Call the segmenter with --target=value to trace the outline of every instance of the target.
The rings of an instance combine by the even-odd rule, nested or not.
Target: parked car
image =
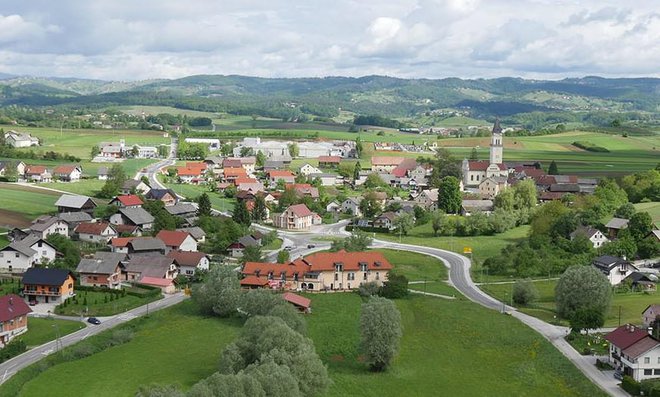
[[[614,378],[620,380],[624,379],[623,378],[623,374],[619,371],[615,371],[614,374]]]
[[[307,247],[308,249],[315,248],[315,245],[313,244],[308,244]]]
[[[101,321],[97,318],[93,317],[89,317],[91,318],[88,318],[87,322],[91,324],[97,325],[101,324]]]
[[[293,246],[287,246],[283,248],[285,249],[283,250],[290,251],[293,249]]]

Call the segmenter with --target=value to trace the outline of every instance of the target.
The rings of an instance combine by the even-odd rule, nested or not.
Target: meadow
[[[648,212],[652,218],[654,223],[660,223],[660,202],[646,202],[642,203],[633,204],[638,212]]]
[[[57,210],[54,204],[61,195],[61,193],[29,187],[4,183],[0,183],[0,226],[9,227],[24,227],[29,226],[31,221],[39,216],[55,212]]]
[[[24,341],[29,348],[33,346],[38,346],[47,342],[54,340],[58,337],[62,337],[85,327],[85,324],[77,321],[65,320],[50,318],[44,318],[30,317],[28,321],[28,331],[19,337],[20,339]]]

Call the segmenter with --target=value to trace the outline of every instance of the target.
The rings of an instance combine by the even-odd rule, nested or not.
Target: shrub
[[[519,280],[513,285],[513,289],[512,293],[514,302],[521,305],[528,305],[535,301],[538,297],[538,292],[536,288],[531,281],[527,279],[528,280]]]
[[[636,381],[631,377],[626,375],[624,375],[622,380],[621,387],[626,391],[632,395],[639,395],[641,390],[640,383]]]
[[[572,143],[572,145],[587,151],[595,152],[608,153],[609,151],[608,149],[600,146],[598,146],[590,142],[586,141],[576,141]]]
[[[357,291],[360,296],[364,298],[369,298],[367,297],[378,295],[380,291],[380,287],[377,283],[372,281],[373,282],[370,282],[364,283],[360,285]]]
[[[390,272],[388,276],[388,281],[386,281],[380,291],[380,295],[386,298],[393,299],[405,297],[409,294],[408,285],[408,280],[406,276]]]

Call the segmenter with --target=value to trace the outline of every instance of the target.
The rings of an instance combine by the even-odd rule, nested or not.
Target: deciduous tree
[[[460,212],[462,204],[462,198],[460,190],[460,182],[455,176],[446,176],[441,180],[438,192],[438,208],[448,213],[454,214]]]
[[[609,307],[611,299],[611,286],[606,277],[598,270],[592,266],[572,266],[567,269],[559,280],[555,289],[557,312],[562,318],[568,319],[571,323],[580,324],[582,328],[594,328],[602,326],[605,314]],[[591,319],[586,326],[583,321],[586,318]]]
[[[371,297],[367,302],[362,304],[362,308],[360,318],[360,328],[361,332],[360,345],[361,350],[366,358],[366,362],[373,371],[385,371],[397,353],[399,348],[400,339],[402,335],[401,315],[393,302],[385,298],[379,297]]]

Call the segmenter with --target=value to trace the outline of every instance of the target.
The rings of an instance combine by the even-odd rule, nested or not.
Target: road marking
[[[42,352],[40,353],[45,356],[51,354],[53,351],[53,349],[49,349],[47,350],[46,350]]]

